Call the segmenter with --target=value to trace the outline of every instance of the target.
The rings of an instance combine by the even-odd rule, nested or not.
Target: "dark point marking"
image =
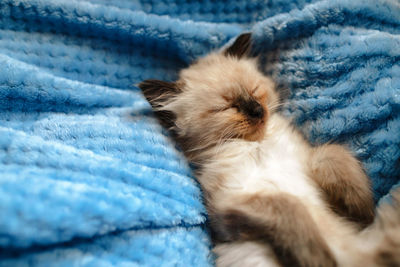
[[[141,82],[138,86],[142,91],[147,100],[151,103],[155,101],[155,100],[158,102],[166,100],[171,96],[178,94],[181,91],[176,82],[169,82],[158,80],[146,80]]]
[[[267,244],[271,246],[283,266],[332,267],[337,266],[337,263],[325,241],[318,230],[317,226],[305,207],[297,198],[287,194],[273,195],[275,196],[252,195],[245,197],[237,209],[231,209],[220,212],[216,212],[210,209],[211,224],[214,230],[215,238],[218,242],[249,241],[255,241]]]
[[[251,49],[251,33],[244,33],[239,36],[232,45],[225,50],[224,54],[227,56],[231,56],[236,57],[240,59],[244,56],[248,56],[249,53]]]
[[[361,227],[365,227],[372,223],[374,219],[374,212],[375,208],[373,200],[373,196],[369,179],[366,175],[361,166],[354,156],[346,149],[343,146],[331,144],[314,148],[313,153],[310,159],[310,176],[315,181],[325,194],[327,200],[331,206],[333,211],[339,215],[359,224]]]
[[[232,105],[237,108],[239,112],[243,113],[248,119],[253,120],[260,120],[264,118],[265,112],[265,111],[262,105],[255,100],[256,99],[250,98],[246,99],[246,98],[241,97],[237,99],[237,101]]]
[[[161,107],[165,101],[181,92],[179,85],[175,82],[169,82],[158,80],[146,80],[142,82],[137,86],[142,90],[144,95],[148,101],[155,110],[154,113],[164,127],[168,129],[172,128],[175,124],[176,117],[174,113],[170,111],[162,110],[156,110]]]

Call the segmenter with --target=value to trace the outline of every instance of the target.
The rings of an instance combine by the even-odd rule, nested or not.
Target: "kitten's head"
[[[155,80],[146,80],[139,84],[146,98],[150,102],[162,124],[173,131],[186,152],[201,150],[218,144],[229,139],[236,138],[252,141],[260,141],[264,136],[269,114],[273,105],[277,104],[278,98],[274,90],[274,83],[258,71],[256,59],[248,57],[251,43],[251,34],[243,34],[237,38],[233,45],[221,52],[207,55],[180,72],[179,80],[175,82],[167,82]]]

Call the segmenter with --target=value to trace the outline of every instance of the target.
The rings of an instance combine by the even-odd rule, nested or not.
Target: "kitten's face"
[[[176,131],[177,136],[189,144],[183,144],[188,149],[199,149],[210,146],[231,138],[239,138],[250,141],[260,141],[264,136],[267,122],[271,107],[277,103],[278,99],[274,90],[274,83],[258,71],[255,59],[247,58],[244,54],[248,48],[244,49],[239,42],[240,37],[233,45],[222,53],[213,53],[199,60],[188,68],[181,71],[179,80],[175,83],[169,83],[151,80],[144,82],[139,85],[147,98],[158,113],[159,117],[163,123]]]

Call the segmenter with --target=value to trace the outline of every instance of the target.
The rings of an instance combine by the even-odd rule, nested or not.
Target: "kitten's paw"
[[[314,220],[307,208],[298,198],[286,193],[281,193],[277,194],[269,195],[256,194],[244,196],[235,203],[234,208],[221,211],[217,214],[213,214],[213,218],[219,217],[218,220],[214,220],[214,230],[218,231],[224,242],[257,242],[258,244],[268,246],[275,254],[279,262],[284,266],[315,267],[333,267],[337,266],[336,260]]]
[[[311,176],[325,193],[328,201],[335,212],[341,216],[345,217],[352,221],[359,223],[363,227],[371,224],[374,219],[374,208],[373,196],[369,180],[359,163],[349,150],[342,146],[338,145],[325,145],[314,148],[310,163],[310,172]]]

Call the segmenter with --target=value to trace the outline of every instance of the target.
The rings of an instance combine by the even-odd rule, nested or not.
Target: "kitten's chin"
[[[262,141],[264,139],[265,133],[265,126],[266,125],[262,124],[255,127],[254,127],[247,133],[243,135],[243,139],[247,141],[256,142]]]

